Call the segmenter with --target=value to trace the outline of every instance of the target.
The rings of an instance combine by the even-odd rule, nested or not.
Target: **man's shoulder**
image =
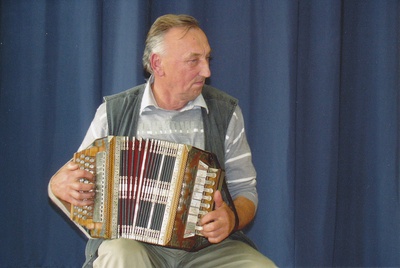
[[[105,96],[103,100],[110,101],[125,98],[130,97],[134,97],[144,93],[145,85],[147,84],[142,84],[140,85],[139,85],[129,89],[123,91],[112,95]]]
[[[238,102],[238,100],[234,97],[227,93],[219,89],[209,85],[204,85],[202,92],[203,97],[206,101],[208,100],[212,100],[225,101],[235,104],[239,103]]]

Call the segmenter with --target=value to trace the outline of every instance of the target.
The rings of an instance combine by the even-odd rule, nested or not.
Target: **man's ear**
[[[153,53],[150,57],[150,64],[153,71],[157,76],[163,76],[164,74],[163,68],[161,62],[162,61],[161,57],[157,54]]]

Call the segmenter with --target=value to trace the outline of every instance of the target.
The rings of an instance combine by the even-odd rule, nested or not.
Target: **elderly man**
[[[215,153],[226,172],[226,181],[236,209],[236,214],[224,201],[219,190],[214,195],[215,209],[207,214],[201,219],[202,233],[212,245],[194,252],[159,246],[122,238],[110,240],[90,239],[87,245],[85,267],[164,267],[263,267],[274,266],[273,262],[254,249],[251,242],[240,230],[253,220],[257,207],[256,174],[251,159],[251,153],[245,135],[243,117],[236,99],[212,87],[205,85],[205,81],[211,74],[209,66],[211,49],[206,36],[195,19],[186,15],[166,15],[157,19],[148,33],[143,59],[144,67],[151,75],[147,83],[115,95],[106,97],[104,103],[100,105],[80,149],[84,149],[95,139],[109,135],[132,136],[165,140],[191,145]],[[49,185],[49,196],[67,213],[71,204],[81,206],[92,205],[95,192],[93,183],[81,183],[80,177],[92,181],[96,180],[90,172],[80,169],[76,163],[68,162],[51,179]]]

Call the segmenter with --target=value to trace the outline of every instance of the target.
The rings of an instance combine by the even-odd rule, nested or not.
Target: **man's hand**
[[[235,214],[230,208],[223,200],[220,191],[215,191],[214,198],[215,206],[214,210],[208,213],[202,218],[200,223],[203,227],[202,234],[208,239],[210,243],[218,243],[228,237],[233,230],[235,226]]]
[[[71,162],[69,162],[61,168],[52,178],[50,182],[50,186],[51,190],[56,197],[63,201],[73,205],[83,206],[92,205],[93,203],[93,197],[95,196],[95,192],[94,175],[88,171],[80,169],[78,164]],[[81,179],[83,178],[90,182],[85,184]]]

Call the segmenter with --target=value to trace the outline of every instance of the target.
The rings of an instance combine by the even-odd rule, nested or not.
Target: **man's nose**
[[[211,76],[211,72],[208,60],[204,60],[201,65],[200,74],[202,76],[206,78],[210,77]]]

